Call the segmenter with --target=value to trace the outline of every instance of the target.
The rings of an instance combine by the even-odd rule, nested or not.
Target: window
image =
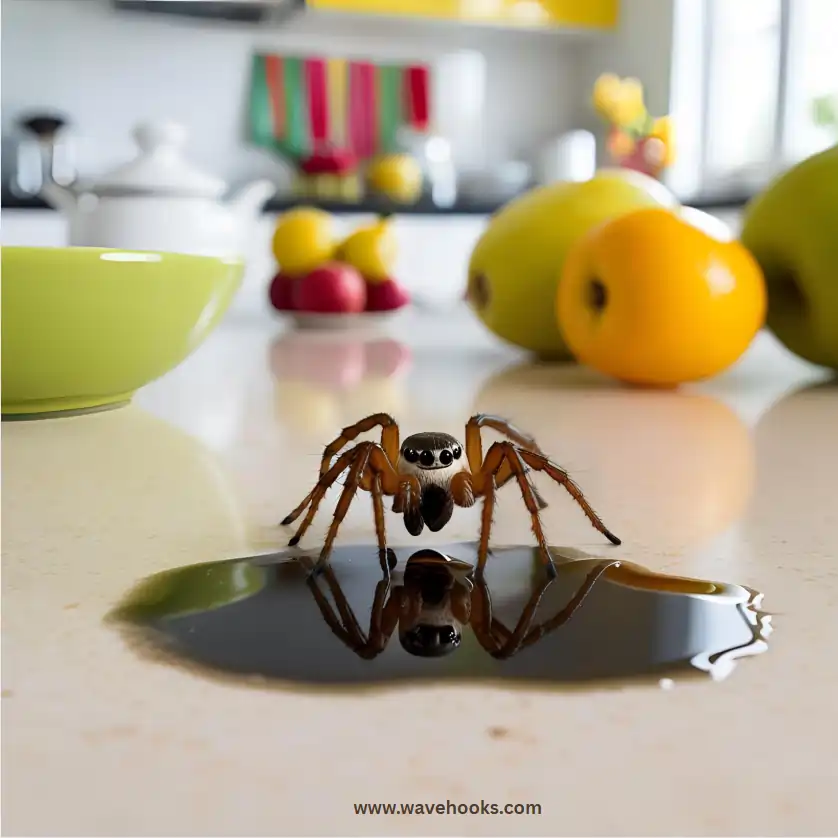
[[[682,154],[671,174],[670,185],[685,198],[734,199],[745,197],[760,189],[775,172],[838,141],[838,37],[838,0],[679,0],[676,10],[673,61],[673,110],[682,140]]]

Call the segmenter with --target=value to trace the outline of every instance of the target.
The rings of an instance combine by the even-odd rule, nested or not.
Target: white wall
[[[487,59],[484,141],[486,162],[528,154],[544,140],[572,127],[579,94],[575,72],[582,36],[540,32],[517,32],[365,18],[354,19],[302,16],[279,28],[258,30],[248,26],[163,19],[116,13],[105,0],[3,0],[3,100],[2,119],[5,132],[22,110],[43,107],[57,108],[70,114],[81,137],[81,163],[98,171],[134,152],[127,133],[138,118],[175,117],[191,128],[190,156],[195,162],[232,181],[279,171],[278,163],[264,152],[243,144],[250,59],[253,47],[302,52],[309,50],[336,54],[411,57],[427,59],[462,48],[478,49]],[[475,161],[476,148],[459,148],[461,159]]]

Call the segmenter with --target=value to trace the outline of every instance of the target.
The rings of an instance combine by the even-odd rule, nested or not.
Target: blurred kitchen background
[[[359,193],[334,160],[318,161],[334,177],[318,180],[315,159],[321,148],[352,147],[360,161],[380,151],[408,151],[421,160],[428,187],[417,200],[397,208],[400,278],[420,304],[451,305],[462,298],[468,257],[489,216],[510,197],[531,185],[564,178],[583,179],[607,160],[607,126],[591,104],[593,85],[603,72],[641,80],[649,114],[670,116],[677,138],[677,157],[660,176],[681,201],[713,211],[735,224],[739,207],[778,170],[836,141],[838,66],[833,41],[838,28],[838,3],[833,0],[343,0],[4,0],[2,8],[2,241],[8,244],[63,244],[67,223],[39,194],[44,176],[62,183],[94,179],[137,154],[131,130],[141,121],[176,121],[189,131],[184,153],[195,166],[236,186],[265,176],[277,190],[248,236],[248,274],[233,311],[266,309],[265,285],[274,269],[269,243],[277,213],[303,200],[300,189],[313,188],[305,199],[335,211],[348,231],[384,205],[374,195]],[[299,167],[314,164],[307,181]],[[323,96],[314,101],[315,81]]]

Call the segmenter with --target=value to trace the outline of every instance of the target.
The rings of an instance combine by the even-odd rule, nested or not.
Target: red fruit
[[[296,281],[293,299],[296,311],[318,313],[358,313],[364,310],[367,294],[367,286],[360,274],[352,267],[342,263],[334,262],[323,265]]]
[[[382,312],[400,309],[410,303],[410,296],[406,289],[393,279],[389,279],[367,284],[367,303],[366,310],[370,312]]]
[[[293,298],[296,279],[280,272],[273,279],[269,288],[269,300],[274,309],[281,311],[294,311],[294,303]]]

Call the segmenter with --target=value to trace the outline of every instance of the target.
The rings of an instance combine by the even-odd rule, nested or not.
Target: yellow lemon
[[[356,230],[339,245],[336,259],[352,266],[369,282],[382,282],[391,278],[398,251],[398,244],[391,216],[382,216],[373,224]]]
[[[333,259],[335,251],[335,238],[333,230],[333,217],[328,213],[311,207],[300,207],[284,213],[278,220],[273,238],[272,247],[274,255],[283,273],[290,276],[300,276],[308,273],[320,265]]]
[[[367,172],[367,179],[371,189],[395,201],[402,203],[412,203],[420,197],[422,191],[423,179],[421,168],[416,160],[408,154],[391,154],[379,158],[372,162]]]

